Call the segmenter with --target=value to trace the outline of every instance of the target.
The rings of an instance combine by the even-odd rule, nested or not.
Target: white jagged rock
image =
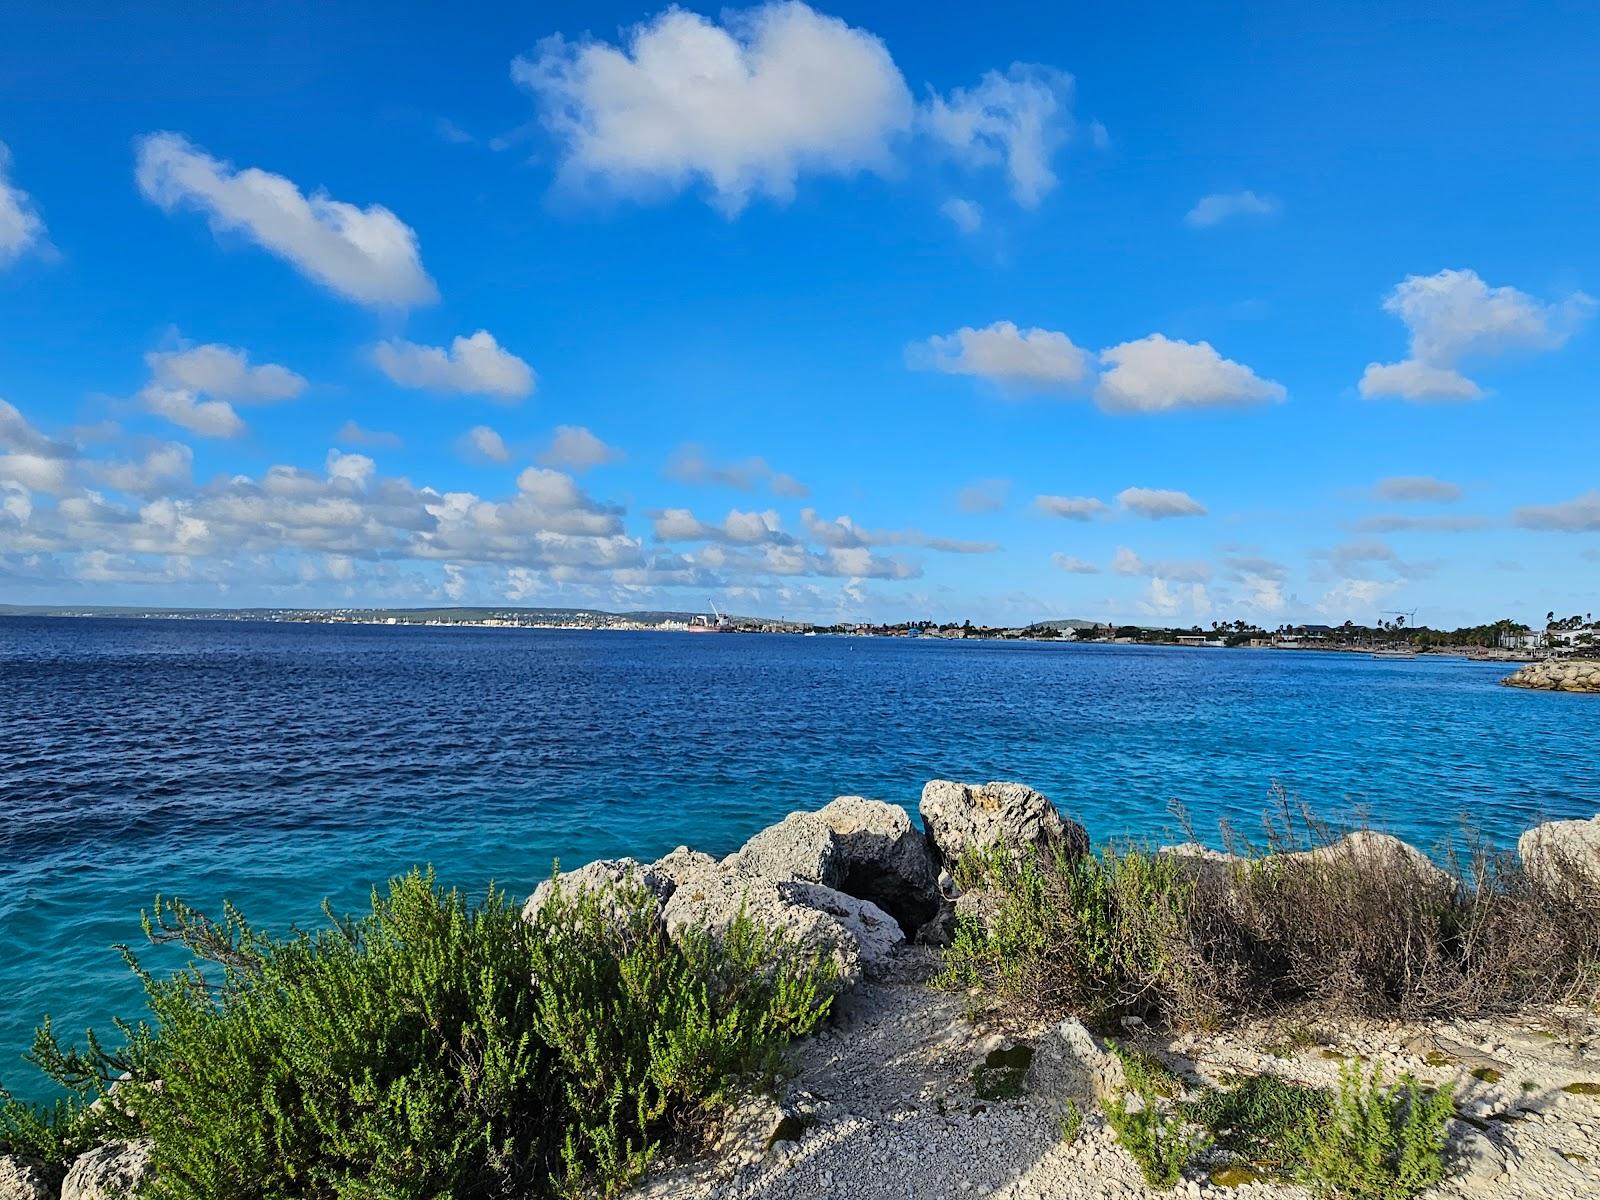
[[[908,935],[937,917],[944,905],[939,888],[937,858],[926,835],[915,827],[903,807],[857,796],[839,796],[815,814],[833,831],[841,864],[840,881],[833,885],[850,895],[873,902],[896,917]]]
[[[48,1184],[45,1163],[28,1156],[8,1154],[0,1154],[0,1200],[53,1200],[56,1191]]]
[[[108,1143],[78,1158],[69,1170],[62,1185],[60,1200],[132,1200],[154,1175],[151,1160],[152,1144],[148,1139]]]
[[[832,828],[817,813],[795,812],[751,837],[739,851],[725,860],[730,867],[748,874],[776,880],[795,879],[837,887],[844,872],[843,858]]]
[[[563,894],[567,896],[591,892],[612,892],[620,885],[641,886],[655,897],[662,906],[672,891],[671,879],[651,866],[642,864],[629,857],[612,860],[597,860],[570,872],[563,872],[558,877]],[[549,900],[555,885],[555,881],[547,880],[538,885],[524,907],[522,915],[525,920],[533,920]]]
[[[1518,851],[1524,868],[1530,877],[1545,885],[1559,890],[1578,889],[1600,889],[1600,815],[1590,819],[1557,821],[1535,826],[1522,834],[1518,842]]]
[[[937,779],[924,786],[919,808],[927,835],[944,862],[955,863],[964,851],[984,849],[998,845],[1016,854],[1028,853],[1041,846],[1063,841],[1074,854],[1088,853],[1089,837],[1081,825],[1063,819],[1052,801],[1023,784],[1012,782],[969,784]]]

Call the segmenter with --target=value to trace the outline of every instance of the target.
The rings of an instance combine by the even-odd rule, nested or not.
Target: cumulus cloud
[[[1181,517],[1207,516],[1207,508],[1185,492],[1173,490],[1129,487],[1118,494],[1117,501],[1122,508],[1139,516],[1154,520]]]
[[[0,268],[7,267],[31,250],[47,248],[45,225],[29,195],[10,180],[11,155],[7,146],[0,142]]]
[[[1092,355],[1073,344],[1066,334],[1036,327],[1024,330],[1009,321],[999,321],[982,329],[963,327],[949,335],[937,335],[907,348],[907,363],[916,368],[984,378],[1006,390],[1041,390],[1070,389],[1083,383],[1092,369]]]
[[[666,476],[677,481],[695,486],[721,486],[743,491],[751,491],[764,485],[776,496],[787,498],[805,498],[811,491],[804,483],[785,473],[776,471],[763,457],[753,457],[731,463],[719,463],[712,458],[705,447],[695,444],[686,444],[675,451],[666,465]]]
[[[1040,494],[1034,500],[1034,510],[1044,514],[1077,521],[1090,521],[1109,511],[1109,505],[1094,497],[1069,497],[1056,495]]]
[[[1512,518],[1514,524],[1524,529],[1565,532],[1600,532],[1600,490],[1592,489],[1570,500],[1550,505],[1519,507],[1514,512]]]
[[[1394,364],[1369,363],[1358,385],[1363,397],[1393,396],[1416,401],[1470,400],[1482,396],[1482,388],[1458,369],[1465,360],[1491,357],[1514,351],[1546,351],[1560,348],[1595,308],[1595,299],[1579,291],[1556,303],[1545,303],[1511,286],[1490,287],[1475,271],[1447,269],[1430,276],[1408,276],[1384,299],[1383,310],[1400,319],[1409,331],[1410,356]]]
[[[596,467],[621,461],[624,456],[621,450],[609,445],[585,427],[562,425],[556,427],[548,447],[537,458],[544,465],[566,468],[580,473]]]
[[[1274,197],[1259,195],[1255,191],[1246,190],[1229,193],[1212,193],[1200,199],[1184,217],[1185,224],[1197,228],[1211,227],[1235,217],[1266,217],[1275,215],[1279,210],[1279,203]]]
[[[94,463],[90,469],[97,480],[112,489],[133,495],[154,496],[187,489],[191,483],[193,456],[191,448],[181,443],[167,442],[152,448],[138,459]]]
[[[1126,576],[1150,577],[1183,582],[1205,582],[1211,578],[1212,572],[1208,564],[1195,560],[1167,560],[1147,561],[1129,547],[1118,546],[1110,566],[1114,573]]]
[[[468,430],[460,440],[461,449],[468,458],[503,464],[511,460],[511,451],[500,434],[492,428],[485,425],[477,425]]]
[[[335,434],[334,440],[345,444],[377,448],[398,448],[403,445],[403,441],[397,433],[366,429],[353,420],[346,420]]]
[[[456,336],[448,348],[420,345],[396,338],[372,347],[372,360],[389,379],[401,387],[446,393],[480,395],[511,401],[522,399],[535,390],[535,374],[525,361],[502,348],[491,334],[482,329],[469,336]]]
[[[248,354],[242,350],[215,343],[180,350],[150,352],[145,356],[153,382],[164,388],[201,393],[220,399],[247,403],[276,401],[298,397],[307,387],[306,379],[278,364],[250,365]]]
[[[1374,609],[1388,597],[1404,587],[1403,581],[1353,578],[1341,580],[1329,589],[1317,604],[1318,610],[1335,624],[1345,619],[1352,619],[1364,624],[1371,624],[1378,619]]]
[[[1051,557],[1052,562],[1060,569],[1071,574],[1094,574],[1099,573],[1100,568],[1093,563],[1061,552],[1054,552]]]
[[[753,512],[731,510],[719,525],[700,521],[689,509],[671,508],[656,514],[653,523],[653,532],[656,539],[663,542],[711,541],[740,546],[767,545],[794,545],[795,538],[781,529],[781,518],[775,511]]]
[[[1013,197],[1022,207],[1035,208],[1058,182],[1050,164],[1055,152],[1072,132],[1072,76],[1037,64],[1014,63],[1005,74],[989,70],[975,87],[953,89],[948,96],[931,95],[920,115],[921,124],[932,139],[965,164],[977,167],[1004,166]]]
[[[981,228],[983,221],[983,214],[981,206],[972,200],[961,198],[952,198],[945,201],[940,207],[940,212],[961,232],[967,234],[975,233]]]
[[[756,195],[788,202],[802,173],[848,174],[890,166],[893,141],[913,123],[913,100],[887,49],[877,37],[799,3],[774,3],[726,14],[723,25],[676,7],[628,30],[624,46],[551,37],[512,65],[513,79],[535,96],[544,124],[560,145],[562,178],[570,184],[597,184],[626,194],[676,193],[699,182],[709,190],[711,203],[729,218],[738,215]]]
[[[422,267],[416,234],[392,212],[379,204],[362,207],[334,199],[322,192],[307,196],[288,178],[255,168],[241,170],[213,157],[178,133],[162,132],[141,137],[137,145],[136,182],[145,197],[169,213],[185,207],[204,212],[215,234],[239,233],[293,266],[305,276],[345,298],[367,306],[407,306],[437,300],[436,288]]]
[[[1108,411],[1150,413],[1192,408],[1241,407],[1284,400],[1287,390],[1279,383],[1264,379],[1243,364],[1221,357],[1210,344],[1169,339],[1159,333],[1152,335],[1103,350],[1099,359],[1111,368],[1101,375],[1095,394],[1098,405]]]
[[[1462,488],[1458,484],[1428,476],[1393,476],[1379,480],[1372,489],[1376,499],[1392,502],[1454,502],[1462,497]]]
[[[191,391],[168,389],[151,383],[139,393],[139,398],[148,411],[198,435],[219,438],[235,438],[243,435],[248,427],[232,406],[224,401],[203,399]]]
[[[864,528],[846,514],[826,520],[813,509],[807,508],[801,511],[802,524],[809,538],[826,546],[843,549],[887,545],[909,545],[947,553],[968,554],[982,554],[996,552],[1000,547],[993,542],[960,540],[931,535],[917,529],[885,530]]]
[[[956,495],[957,506],[963,513],[988,513],[1000,511],[1005,505],[1011,489],[1011,481],[997,478],[978,480],[961,488]]]
[[[1193,583],[1186,587],[1181,586],[1174,588],[1167,578],[1157,576],[1150,579],[1145,598],[1138,603],[1139,612],[1144,616],[1168,620],[1174,619],[1185,613],[1195,620],[1203,619],[1211,612],[1211,602],[1207,589],[1203,583]]]

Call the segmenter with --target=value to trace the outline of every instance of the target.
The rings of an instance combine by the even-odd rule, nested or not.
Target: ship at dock
[[[711,614],[695,614],[687,627],[687,631],[693,633],[728,633],[735,632],[736,628],[726,615],[719,610],[713,601],[710,600]]]

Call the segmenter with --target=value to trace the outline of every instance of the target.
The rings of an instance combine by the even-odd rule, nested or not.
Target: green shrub
[[[1191,1131],[1182,1116],[1164,1111],[1153,1094],[1138,1095],[1140,1105],[1128,1106],[1128,1094],[1119,1092],[1110,1097],[1105,1104],[1106,1117],[1119,1142],[1134,1159],[1147,1183],[1154,1188],[1169,1189],[1181,1180],[1183,1171],[1193,1156],[1205,1148],[1208,1143],[1206,1138]]]
[[[1444,1175],[1443,1155],[1447,1122],[1453,1111],[1450,1087],[1429,1091],[1406,1076],[1397,1085],[1385,1086],[1377,1069],[1369,1076],[1354,1065],[1342,1069],[1339,1086],[1324,1114],[1304,1125],[1294,1148],[1300,1158],[1299,1176],[1316,1194],[1357,1200],[1407,1200],[1440,1180]]]
[[[370,915],[285,939],[265,937],[229,906],[221,923],[160,897],[145,929],[153,942],[176,942],[193,956],[188,971],[158,980],[124,952],[144,982],[153,1024],[131,1032],[135,1054],[113,1057],[93,1042],[85,1055],[61,1050],[46,1027],[34,1059],[74,1094],[62,1108],[0,1125],[31,1144],[76,1138],[92,1097],[105,1097],[116,1074],[132,1072],[99,1110],[155,1140],[156,1200],[288,1197],[347,1200],[539,1197],[586,1189],[613,1192],[641,1169],[667,1139],[695,1130],[724,1098],[774,1077],[787,1039],[816,1027],[830,1006],[832,971],[740,918],[724,937],[668,941],[642,888],[565,897],[560,889],[531,923],[497,890],[476,906],[415,871],[373,894]]]
[[[1243,1159],[1261,1171],[1280,1176],[1292,1173],[1305,1128],[1324,1118],[1332,1099],[1326,1090],[1290,1082],[1274,1074],[1258,1074],[1234,1081],[1224,1088],[1210,1089],[1181,1107],[1188,1119],[1212,1132],[1217,1147]]]

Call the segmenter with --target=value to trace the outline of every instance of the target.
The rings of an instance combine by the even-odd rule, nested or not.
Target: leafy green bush
[[[1327,1090],[1291,1082],[1271,1073],[1262,1073],[1231,1082],[1228,1087],[1211,1089],[1181,1106],[1188,1119],[1212,1132],[1217,1147],[1245,1160],[1260,1170],[1280,1177],[1292,1173],[1305,1129],[1324,1118],[1332,1100]]]
[[[1120,1143],[1134,1159],[1146,1181],[1152,1187],[1167,1189],[1176,1185],[1192,1157],[1206,1147],[1208,1139],[1192,1132],[1181,1114],[1169,1113],[1160,1107],[1157,1097],[1152,1094],[1138,1095],[1139,1104],[1129,1107],[1127,1093],[1116,1093],[1107,1099],[1105,1106],[1107,1121]]]
[[[1444,1173],[1443,1156],[1447,1121],[1453,1111],[1450,1087],[1429,1091],[1407,1076],[1395,1085],[1385,1086],[1377,1069],[1369,1077],[1358,1066],[1346,1065],[1326,1113],[1304,1124],[1294,1147],[1301,1160],[1299,1176],[1317,1194],[1355,1200],[1407,1200],[1440,1180]]]
[[[34,1059],[74,1095],[53,1113],[12,1107],[5,1126],[29,1144],[76,1139],[93,1099],[110,1098],[95,1110],[155,1139],[156,1200],[287,1197],[347,1200],[538,1197],[590,1189],[613,1192],[641,1169],[668,1139],[696,1128],[726,1096],[773,1078],[786,1040],[815,1028],[831,1005],[831,970],[740,918],[722,939],[668,940],[643,889],[553,897],[531,923],[497,890],[476,907],[415,871],[373,894],[371,915],[280,940],[259,933],[232,907],[215,923],[178,901],[158,901],[146,934],[185,947],[194,963],[175,978],[157,979],[126,954],[145,984],[153,1024],[130,1032],[135,1054],[113,1057],[93,1042],[85,1054],[61,1050],[46,1027]]]

